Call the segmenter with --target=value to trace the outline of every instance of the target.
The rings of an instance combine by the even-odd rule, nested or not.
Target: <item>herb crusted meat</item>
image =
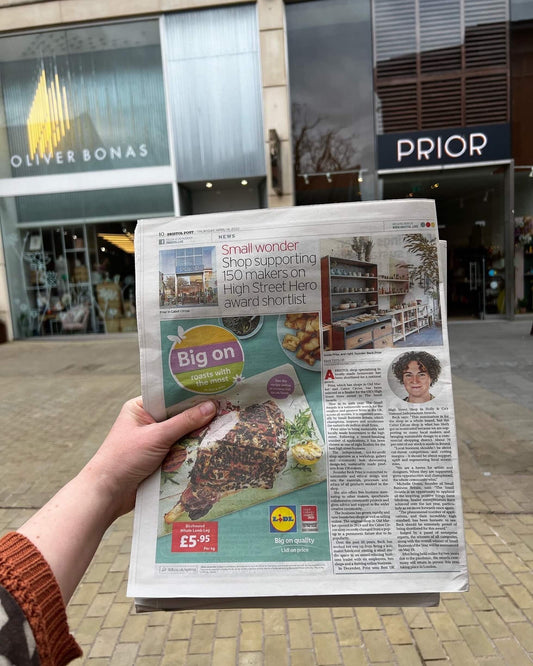
[[[173,523],[182,512],[187,512],[191,520],[196,520],[207,514],[214,504],[225,496],[247,488],[271,489],[277,476],[283,470],[287,461],[287,451],[284,415],[276,404],[270,400],[263,403],[251,405],[239,411],[229,412],[213,421],[198,448],[196,460],[190,474],[190,480],[177,505],[165,515],[165,522]]]

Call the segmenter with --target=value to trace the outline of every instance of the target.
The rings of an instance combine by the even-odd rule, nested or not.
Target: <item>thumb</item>
[[[166,420],[153,425],[153,427],[157,427],[163,439],[170,445],[185,435],[209,423],[216,414],[218,406],[216,402],[212,400],[207,400],[176,415]]]

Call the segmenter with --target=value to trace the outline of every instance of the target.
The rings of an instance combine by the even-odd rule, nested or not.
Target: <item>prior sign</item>
[[[429,137],[419,137],[415,140],[406,138],[397,140],[397,161],[400,165],[401,161],[416,152],[416,161],[429,160],[431,155],[436,151],[437,158],[441,159],[443,155],[453,159],[462,157],[466,153],[471,157],[475,155],[480,156],[488,141],[486,134],[479,132],[475,132],[467,135],[453,134],[447,137],[437,136],[436,139]]]
[[[461,164],[510,159],[510,133],[508,124],[489,126],[403,133],[385,134],[378,136],[378,153],[379,169],[387,169],[421,167],[444,164]]]

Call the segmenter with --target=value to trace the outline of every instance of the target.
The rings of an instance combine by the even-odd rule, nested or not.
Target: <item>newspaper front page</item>
[[[204,399],[215,398],[220,406],[214,422],[175,444],[158,472],[144,483],[137,497],[128,594],[137,598],[138,606],[180,608],[209,599],[319,597],[340,595],[431,594],[468,589],[443,281],[434,202],[419,200],[346,204],[249,211],[139,222],[136,233],[137,295],[143,401],[147,410],[160,421]]]

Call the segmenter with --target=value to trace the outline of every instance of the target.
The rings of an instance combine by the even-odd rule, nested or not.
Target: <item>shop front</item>
[[[203,247],[160,251],[160,307],[193,306],[217,305],[217,286],[213,247]]]
[[[447,243],[447,304],[449,317],[469,318],[473,317],[483,319],[491,315],[512,315],[513,274],[509,275],[513,265],[513,246],[509,242],[510,212],[506,210],[506,182],[509,178],[510,165],[491,166],[433,171],[409,172],[383,176],[383,199],[412,198],[427,198],[435,200],[439,227],[439,237]]]
[[[513,316],[515,307],[514,238],[513,198],[514,188],[514,171],[510,156],[509,128],[506,124],[493,126],[383,135],[378,137],[381,194],[383,199],[416,198],[435,199],[440,239],[446,241],[447,257],[447,308],[449,318],[475,318],[484,319],[491,316]]]
[[[18,338],[65,334],[131,332],[136,330],[135,305],[134,233],[137,220],[264,206],[266,180],[257,20],[254,5],[162,15],[154,19],[107,23],[15,35],[0,38],[0,222],[13,335]],[[204,260],[201,269],[182,271],[175,265],[162,297],[201,304],[217,297],[210,268]]]
[[[158,20],[83,27],[14,36],[0,39],[0,61],[2,88],[0,134],[0,203],[2,235],[13,326],[15,337],[97,332],[135,331],[133,240],[136,219],[174,213],[173,179],[168,142],[162,64]]]

